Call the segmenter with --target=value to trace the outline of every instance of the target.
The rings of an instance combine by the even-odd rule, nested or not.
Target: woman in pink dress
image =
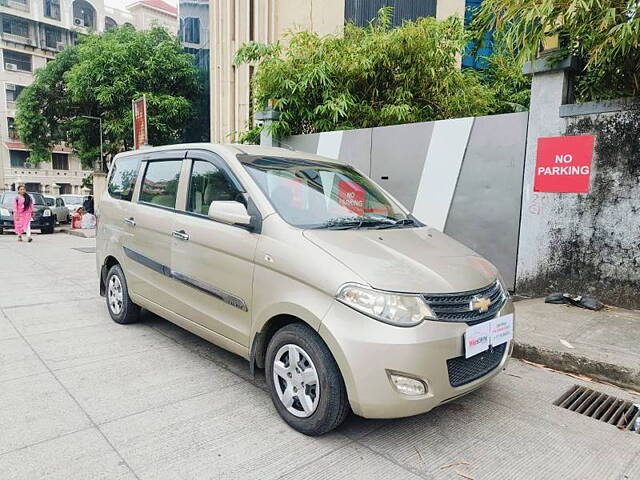
[[[33,211],[33,202],[29,194],[27,194],[26,189],[23,185],[18,188],[18,194],[15,199],[13,209],[14,230],[18,237],[18,241],[22,242],[22,235],[26,233],[28,242],[32,242],[30,225]]]

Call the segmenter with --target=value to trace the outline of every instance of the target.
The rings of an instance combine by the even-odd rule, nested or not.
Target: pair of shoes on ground
[[[27,237],[27,242],[29,242],[29,243],[33,241],[32,237],[30,236]],[[21,234],[19,237],[18,235],[18,241],[21,242],[23,241]]]

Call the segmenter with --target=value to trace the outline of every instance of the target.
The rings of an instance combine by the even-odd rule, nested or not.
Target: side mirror
[[[247,227],[251,226],[251,217],[248,213],[246,207],[242,203],[235,201],[212,201],[208,211],[208,216],[212,219],[225,224]]]

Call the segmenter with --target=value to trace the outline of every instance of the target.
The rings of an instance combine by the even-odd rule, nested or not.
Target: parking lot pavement
[[[551,405],[571,385],[584,382],[516,361],[486,387],[422,416],[396,420],[367,420],[352,416],[337,430],[321,438],[310,438],[293,431],[277,417],[260,371],[252,379],[246,362],[147,312],[141,323],[124,327],[111,322],[99,293],[92,239],[57,234],[37,236],[32,244],[16,243],[14,235],[0,235],[0,479],[228,479],[316,478],[409,479],[640,479],[640,434],[621,432],[614,427]],[[640,398],[606,385],[588,384],[592,388],[640,403]]]

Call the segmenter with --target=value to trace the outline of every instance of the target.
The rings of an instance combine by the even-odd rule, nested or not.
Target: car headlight
[[[47,217],[51,216],[51,210],[47,209],[43,211],[43,217]]]
[[[8,209],[4,208],[0,208],[0,216],[11,216],[11,212]]]
[[[415,326],[427,319],[437,319],[433,312],[420,295],[404,294],[374,290],[358,284],[345,284],[338,291],[336,299],[348,306],[375,319],[392,325],[406,327]]]

